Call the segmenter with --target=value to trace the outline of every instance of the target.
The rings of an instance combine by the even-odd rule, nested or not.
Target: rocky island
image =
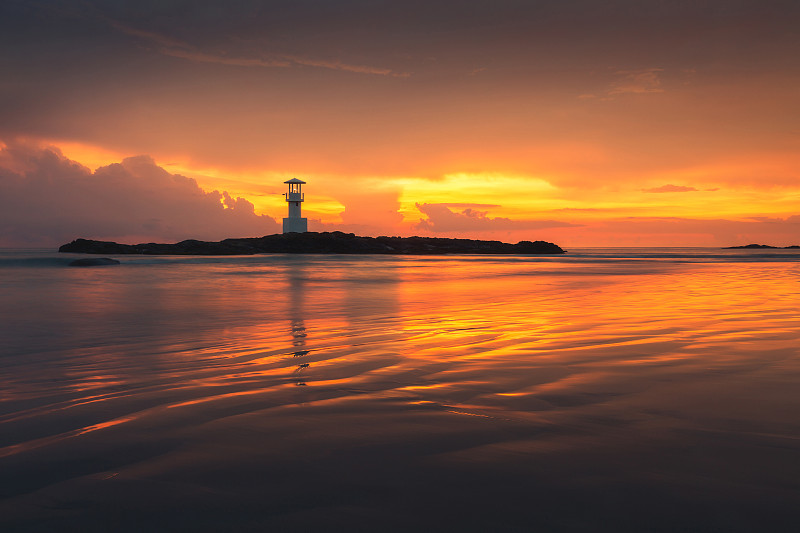
[[[749,245],[734,246],[723,248],[726,249],[800,249],[800,245],[794,245],[783,247],[775,246],[760,244],[747,244]]]
[[[58,252],[113,255],[134,254],[163,255],[246,255],[276,253],[361,254],[439,255],[448,254],[562,254],[566,252],[555,244],[543,241],[521,241],[515,244],[492,241],[446,238],[416,237],[366,237],[336,231],[277,234],[254,238],[233,238],[215,242],[185,240],[174,244],[152,243],[130,245],[104,241],[77,239],[60,247]]]

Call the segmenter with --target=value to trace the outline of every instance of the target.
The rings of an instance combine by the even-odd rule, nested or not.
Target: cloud
[[[333,222],[323,223],[318,220],[309,219],[309,230],[314,231],[332,231],[336,230],[374,236],[381,235],[395,235],[402,232],[403,215],[399,212],[400,206],[399,196],[401,192],[399,188],[385,185],[374,179],[364,180],[348,178],[349,187],[341,187],[341,181],[329,181],[326,185],[324,180],[314,182],[321,188],[329,188],[328,194],[345,209],[339,213],[342,222]],[[313,217],[313,211],[309,211],[309,215]]]
[[[782,225],[786,224],[790,224],[800,226],[800,215],[792,215],[785,218],[776,217],[758,216],[748,217],[749,220],[753,220],[759,222]]]
[[[688,246],[725,246],[754,243],[752,242],[776,245],[800,244],[800,216],[794,215],[785,217],[751,217],[743,220],[721,219],[699,219],[675,217],[633,217],[603,220],[587,226],[593,234],[607,234],[620,245]]]
[[[414,226],[417,229],[425,230],[438,233],[445,232],[505,231],[527,230],[562,227],[573,227],[575,224],[551,220],[514,220],[502,217],[488,217],[486,211],[478,211],[470,207],[463,209],[460,213],[452,211],[447,204],[422,204],[416,203],[417,209],[427,217]]]
[[[642,189],[643,192],[654,193],[682,192],[690,192],[699,191],[696,188],[688,186],[683,186],[668,184],[662,186],[653,188]]]
[[[696,218],[635,216],[597,219],[581,218],[583,225],[579,227],[553,228],[546,230],[545,240],[551,241],[573,251],[579,247],[610,247],[663,246],[719,247],[759,243],[777,246],[800,245],[800,215],[769,217],[750,217],[741,219],[719,218],[700,219]],[[530,237],[519,235],[522,239]]]
[[[502,206],[498,204],[476,203],[457,203],[447,202],[445,203],[438,203],[434,205],[449,207],[448,208],[462,209],[467,209],[471,208],[478,209],[483,209],[498,208]],[[429,205],[433,205],[435,204],[427,204]]]
[[[117,21],[109,19],[105,19],[112,27],[128,35],[134,36],[146,40],[164,47],[168,49],[181,48],[193,48],[183,41],[166,36],[158,33],[126,26]]]
[[[179,48],[163,48],[160,53],[169,56],[202,63],[213,63],[233,66],[248,67],[288,67],[292,65],[289,61],[281,60],[273,60],[253,58],[246,58],[232,57],[221,55],[216,55],[200,52],[195,50]]]
[[[124,33],[161,46],[159,53],[167,56],[184,59],[201,63],[210,63],[244,67],[262,67],[269,68],[299,66],[307,66],[363,74],[369,74],[396,77],[408,77],[411,73],[405,72],[396,72],[391,69],[344,63],[337,60],[324,60],[291,55],[273,54],[262,57],[240,57],[204,52],[191,44],[174,38],[157,33],[127,26],[113,20],[108,21],[116,29]]]
[[[645,68],[647,69],[629,70],[620,70],[615,73],[621,77],[612,84],[607,94],[610,96],[621,94],[633,94],[656,93],[665,92],[661,87],[660,73],[665,69],[659,68]]]
[[[403,217],[398,211],[400,207],[399,196],[399,190],[377,190],[364,189],[360,191],[347,194],[336,193],[332,195],[346,207],[340,215],[344,224],[355,224],[370,225],[382,227],[392,227],[402,222]]]
[[[9,143],[0,152],[0,246],[55,246],[79,237],[126,241],[177,241],[189,238],[217,240],[229,237],[257,236],[279,232],[279,226],[271,217],[255,214],[253,204],[243,198],[235,198],[224,192],[202,190],[194,179],[170,173],[157,165],[149,156],[132,157],[93,171],[64,157],[57,148],[44,148],[18,143]]]
[[[318,60],[293,56],[280,56],[297,65],[317,67],[363,74],[371,74],[396,77],[409,77],[411,73],[403,72],[396,72],[387,68],[378,68],[369,66],[348,64],[337,61]]]

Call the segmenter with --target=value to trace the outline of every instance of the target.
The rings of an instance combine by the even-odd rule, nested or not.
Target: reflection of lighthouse
[[[301,266],[299,271],[292,269],[288,275],[290,301],[289,299],[289,315],[291,322],[291,333],[293,350],[292,357],[297,358],[305,356],[309,354],[309,350],[306,349],[306,341],[307,333],[303,317],[304,313],[303,305],[304,303],[305,275]],[[296,386],[303,386],[307,385],[303,375],[305,369],[309,367],[309,363],[300,362],[293,373],[292,378]]]
[[[283,183],[289,184],[289,191],[283,195],[288,204],[288,217],[283,219],[283,233],[289,233],[293,232],[300,233],[307,232],[307,219],[301,217],[301,204],[304,200],[304,195],[301,190],[301,185],[306,183],[296,178],[293,178]]]

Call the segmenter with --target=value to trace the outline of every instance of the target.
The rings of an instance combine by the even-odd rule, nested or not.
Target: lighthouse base
[[[303,233],[308,231],[307,226],[307,218],[301,218],[283,218],[283,233]]]

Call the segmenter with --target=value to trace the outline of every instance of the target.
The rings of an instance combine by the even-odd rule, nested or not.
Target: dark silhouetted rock
[[[85,258],[79,259],[70,262],[68,266],[101,266],[116,265],[120,264],[120,261],[114,259],[108,258]]]
[[[360,254],[440,255],[445,254],[560,254],[565,253],[558,245],[543,241],[521,241],[515,245],[497,241],[420,237],[363,237],[341,232],[307,232],[270,235],[258,238],[244,238],[228,239],[218,242],[187,240],[172,244],[151,243],[130,245],[104,241],[77,239],[60,247],[58,252],[100,254],[199,255],[246,255],[271,253]]]
[[[759,244],[750,244],[746,245],[727,247],[723,249],[796,249],[800,248],[800,245],[794,245],[783,247]]]

